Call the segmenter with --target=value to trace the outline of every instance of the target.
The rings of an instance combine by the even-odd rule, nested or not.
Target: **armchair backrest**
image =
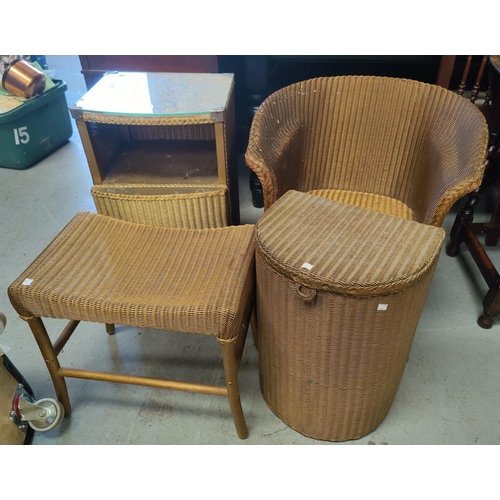
[[[304,191],[316,189],[334,189],[372,193],[398,199],[410,207],[421,222],[436,223],[458,198],[478,187],[483,173],[487,139],[486,123],[481,113],[470,102],[440,87],[411,80],[383,77],[361,76],[343,76],[318,78],[294,84],[279,90],[266,99],[255,116],[250,135],[248,159],[252,162],[253,150],[271,151],[267,158],[261,157],[262,163],[277,162],[272,168],[274,179],[274,194],[278,197],[289,189]]]

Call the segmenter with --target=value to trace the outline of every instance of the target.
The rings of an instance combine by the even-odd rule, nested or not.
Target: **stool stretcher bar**
[[[135,376],[123,374],[118,374],[106,372],[75,369],[61,367],[57,372],[59,376],[84,379],[133,385],[144,386],[205,394],[221,396],[228,396],[227,388],[222,386],[214,386],[203,384],[194,383],[140,376]]]

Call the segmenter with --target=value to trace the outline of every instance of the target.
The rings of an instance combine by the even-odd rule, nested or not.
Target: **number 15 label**
[[[24,127],[15,128],[14,130],[15,144],[18,145],[22,144],[26,144],[30,141],[30,137],[27,131],[27,126],[22,126]]]

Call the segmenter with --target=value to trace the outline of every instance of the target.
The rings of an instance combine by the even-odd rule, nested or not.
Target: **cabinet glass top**
[[[112,72],[104,75],[77,103],[71,110],[116,115],[161,116],[177,116],[197,114],[207,114],[215,111],[220,112],[226,107],[232,86],[233,74],[184,73]]]

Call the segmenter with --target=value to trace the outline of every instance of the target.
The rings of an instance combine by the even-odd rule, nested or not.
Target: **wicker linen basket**
[[[196,229],[224,227],[228,225],[228,205],[227,186],[219,184],[114,184],[106,184],[94,185],[91,190],[95,205],[98,213],[127,221],[165,227]]]
[[[340,441],[360,438],[377,428],[389,411],[399,386],[445,234],[440,228],[296,191],[289,191],[264,213],[256,227],[257,313],[261,387],[264,398],[271,410],[288,425],[304,435],[321,440]]]

